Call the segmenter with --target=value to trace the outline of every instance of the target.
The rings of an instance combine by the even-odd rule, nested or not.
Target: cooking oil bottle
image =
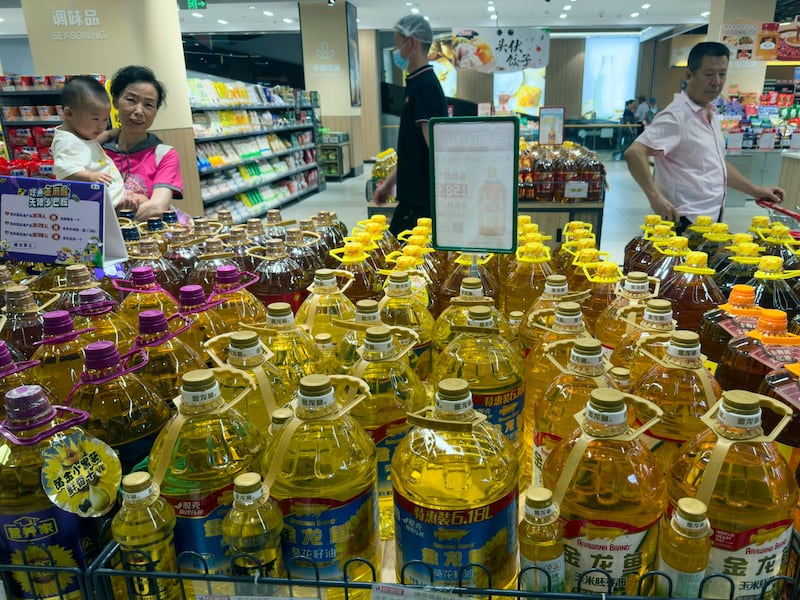
[[[499,429],[486,422],[486,417],[473,409],[469,385],[464,379],[446,379],[439,382],[434,407],[408,416],[412,428],[398,446],[392,461],[391,478],[394,491],[396,547],[396,575],[399,582],[424,585],[511,588],[515,583],[517,571],[517,538],[519,461],[512,445]],[[487,570],[476,568],[475,564],[484,565]]]
[[[752,279],[745,283],[755,288],[755,303],[762,308],[777,309],[785,311],[790,320],[800,312],[800,297],[787,280],[800,276],[800,270],[786,271],[780,257],[774,256],[762,256],[759,261],[758,267]]]
[[[563,529],[559,521],[559,507],[553,500],[552,490],[544,488],[530,487],[526,493],[524,515],[519,525],[520,589],[527,591],[564,592],[565,565]]]
[[[668,586],[666,579],[659,576],[656,589],[657,596],[693,598],[700,597],[700,585],[706,575],[712,543],[711,538],[712,532],[707,515],[707,507],[703,502],[694,498],[686,497],[679,499],[671,518],[667,524],[663,522],[658,551],[658,570],[668,575],[672,586]]]
[[[241,272],[237,267],[229,266],[223,266],[218,269],[216,275],[216,282],[213,293],[209,298],[209,302],[224,301],[213,309],[230,328],[236,327],[240,324],[259,326],[263,324],[266,316],[266,311],[264,305],[247,288],[257,282],[258,278],[254,274]],[[243,276],[249,278],[243,280]]]
[[[92,342],[106,340],[113,342],[123,355],[130,349],[135,341],[137,332],[136,328],[114,311],[115,302],[106,300],[100,288],[90,288],[79,293],[79,305],[72,311],[76,330],[83,331],[80,335],[80,344],[82,348]]]
[[[800,258],[797,257],[797,249],[800,244],[791,234],[790,228],[778,222],[771,224],[769,231],[767,233],[759,232],[759,236],[764,246],[764,254],[782,257],[784,268],[788,270],[794,270],[800,268]]]
[[[353,275],[352,282],[344,293],[353,303],[363,299],[379,300],[382,295],[382,286],[377,272],[369,261],[369,256],[358,242],[345,242],[343,247],[330,250],[329,254],[339,261],[341,269],[349,272]]]
[[[459,294],[461,280],[465,277],[478,277],[481,281],[485,295],[496,299],[499,294],[499,288],[492,260],[495,255],[489,254],[481,255],[473,253],[455,253],[453,262],[449,265],[451,269],[443,283],[439,294],[440,312],[449,304],[450,300]]]
[[[687,256],[690,251],[688,244],[688,238],[676,235],[661,242],[654,243],[655,257],[653,261],[648,267],[648,274],[662,281],[666,281],[674,275],[674,267],[685,262]]]
[[[355,303],[355,313],[353,322],[346,325],[347,332],[334,346],[329,359],[329,368],[332,374],[346,374],[352,365],[360,359],[359,349],[363,344],[366,331],[369,327],[383,324],[380,318],[380,309],[377,301],[371,300],[361,300]]]
[[[191,274],[198,260],[199,250],[197,246],[198,240],[194,237],[193,233],[187,230],[176,230],[172,233],[167,250],[164,254],[164,258],[175,266],[178,270],[180,274],[180,281],[185,282]]]
[[[80,332],[75,330],[73,322],[69,312],[62,310],[46,312],[43,317],[45,337],[39,344],[37,349],[34,353],[32,359],[40,362],[34,369],[35,379],[52,392],[51,399],[61,404],[65,402],[68,395],[73,386],[78,379],[83,365],[83,356],[79,338]]]
[[[707,267],[707,254],[700,252],[691,252],[687,255],[685,263],[674,267],[675,272],[672,278],[666,281],[661,288],[661,296],[672,301],[673,315],[679,329],[698,331],[702,317],[705,312],[725,302],[725,298],[712,278],[714,270]]]
[[[236,226],[231,229],[226,238],[226,247],[233,255],[231,259],[238,267],[240,270],[252,272],[256,267],[256,261],[250,257],[247,253],[250,247],[254,245],[247,236],[246,228],[242,226]],[[216,282],[216,275],[214,281]]]
[[[705,239],[704,235],[710,231],[714,222],[713,217],[706,215],[701,215],[696,218],[695,223],[687,227],[688,234],[689,246],[692,251],[696,251]]]
[[[127,281],[134,279],[134,270],[146,267],[151,269],[155,282],[172,296],[176,296],[180,287],[184,282],[177,267],[162,257],[162,250],[154,238],[144,238],[138,244],[137,253],[133,255],[128,262],[124,277]]]
[[[352,235],[345,238],[345,245],[349,242],[355,242],[361,245],[362,250],[366,253],[368,262],[376,272],[386,268],[386,256],[382,254],[381,249],[373,235],[366,231],[360,230],[353,232]]]
[[[5,393],[19,386],[36,384],[37,382],[33,368],[38,365],[38,361],[30,361],[16,360],[5,341],[0,340],[0,399],[5,398]],[[0,421],[6,418],[4,406],[0,406]],[[43,388],[46,397],[51,398],[53,397],[48,389]]]
[[[71,310],[80,304],[80,292],[89,289],[99,289],[102,295],[104,300],[113,302],[115,308],[117,303],[111,295],[100,287],[100,282],[96,280],[85,264],[74,264],[66,267],[65,272],[65,280],[64,285],[52,288],[51,291],[60,294],[60,298],[53,306],[53,310]]]
[[[319,363],[321,356],[319,350],[306,330],[297,325],[291,307],[288,303],[279,302],[270,304],[267,308],[266,328],[259,332],[262,340],[273,354],[270,363],[282,373],[287,385],[295,389],[299,386],[300,381],[304,376],[314,374],[315,365]]]
[[[798,499],[798,487],[793,474],[773,441],[791,417],[791,409],[770,398],[741,390],[732,390],[725,393],[703,418],[707,428],[685,444],[672,462],[667,477],[667,491],[670,503],[674,507],[682,497],[696,498],[706,504],[713,533],[708,572],[728,575],[733,583],[719,579],[708,581],[704,587],[704,596],[746,598],[752,590],[759,590],[764,598],[781,598],[780,585],[766,586],[766,581],[773,576],[785,574],[792,534],[792,519]],[[763,407],[783,415],[782,420],[766,435],[761,427],[761,414]]]
[[[36,350],[35,344],[44,338],[44,330],[43,315],[46,308],[58,300],[58,294],[51,294],[48,300],[38,303],[31,289],[24,285],[13,285],[6,288],[5,293],[5,306],[4,310],[7,321],[4,327],[0,328],[0,334],[9,346],[19,351],[26,360],[30,359]]]
[[[270,238],[284,240],[286,235],[285,225],[291,224],[291,222],[283,220],[279,209],[271,209],[267,211],[266,222],[266,235]]]
[[[589,229],[580,227],[570,231],[564,230],[563,237],[564,241],[555,251],[553,260],[555,267],[558,272],[563,272],[573,261],[577,252],[583,249],[596,248],[596,235]]]
[[[753,279],[761,261],[759,245],[752,243],[742,243],[737,248],[735,254],[731,255],[727,257],[727,264],[720,264],[717,271],[714,276],[714,280],[717,284],[723,294],[730,294],[732,287],[738,284],[744,284]]]
[[[202,369],[188,372],[182,376],[181,399],[177,415],[173,416],[157,437],[149,456],[148,469],[154,480],[160,487],[162,496],[176,511],[175,542],[176,552],[193,551],[196,558],[183,561],[182,570],[192,572],[231,573],[230,557],[224,551],[221,523],[232,504],[232,481],[238,474],[248,472],[258,467],[264,451],[262,435],[236,410],[227,406],[221,395],[214,371]]]
[[[347,412],[350,401],[343,407],[337,400],[330,376],[313,375],[302,378],[294,403],[295,415],[271,440],[265,453],[262,468],[266,482],[274,481],[270,487],[270,496],[278,504],[284,517],[283,557],[286,568],[293,579],[342,579],[345,574],[345,563],[356,556],[367,561],[376,569],[380,569],[380,558],[377,485],[377,455],[375,446],[367,433]],[[349,565],[346,575],[349,581],[371,581],[373,577],[370,565],[360,562]],[[367,389],[363,382],[356,388],[357,380],[338,376],[334,381],[343,381],[356,391]],[[329,590],[327,596],[342,599],[344,592]],[[349,590],[350,597],[367,598],[368,594]],[[297,557],[311,557],[313,565]]]
[[[252,288],[252,292],[265,306],[273,302],[288,302],[296,312],[308,295],[306,290],[303,286],[307,280],[306,276],[301,266],[287,255],[283,240],[277,239],[269,239],[264,247],[253,247],[248,250],[248,254],[258,262],[254,273],[259,278]]]
[[[653,227],[661,222],[661,217],[656,214],[649,214],[645,216],[644,224],[639,226],[643,233],[632,238],[626,245],[624,249],[623,262],[623,266],[626,273],[632,270],[630,262],[634,256],[643,249],[647,242],[646,235],[652,232]]]
[[[537,325],[551,326],[554,319],[554,310],[560,302],[570,300],[566,277],[560,274],[551,275],[546,279],[543,293],[525,312],[520,327],[520,337],[526,356],[532,347],[536,345],[543,334],[543,330]],[[583,292],[583,298],[588,297],[588,293]]]
[[[335,347],[331,334],[327,333],[320,333],[314,336],[314,342],[320,353],[320,359],[316,366],[316,372],[322,374],[337,374],[330,369],[332,354]]]
[[[800,336],[789,333],[786,312],[775,309],[762,309],[755,328],[742,336],[732,339],[726,348],[715,374],[716,379],[724,390],[740,390],[757,391],[766,374],[786,363],[795,362],[800,355]]]
[[[180,287],[179,298],[179,314],[185,321],[191,321],[191,325],[179,335],[180,340],[197,353],[207,366],[211,366],[209,355],[204,347],[204,343],[215,336],[222,334],[229,326],[213,308],[222,304],[222,299],[215,302],[207,302],[205,293],[201,285],[188,285]]]
[[[67,405],[85,411],[90,415],[85,427],[87,432],[109,444],[119,455],[124,472],[129,471],[147,456],[155,438],[169,417],[169,407],[163,398],[134,373],[141,368],[141,363],[131,366],[126,365],[111,341],[90,342],[84,349],[85,363],[76,385],[67,397]]]
[[[119,309],[119,315],[134,327],[138,324],[139,313],[145,310],[160,310],[168,317],[178,312],[178,304],[175,298],[157,283],[153,270],[150,266],[142,266],[131,269],[131,280],[114,280],[114,286],[121,291],[128,293],[121,303]]]
[[[587,264],[582,267],[587,280],[592,284],[589,290],[589,298],[581,305],[588,333],[593,334],[597,329],[598,321],[601,315],[610,308],[617,297],[618,283],[624,278],[616,262],[607,261]]]
[[[706,356],[707,364],[714,371],[721,359],[729,342],[735,337],[739,337],[752,330],[756,327],[761,310],[755,303],[755,291],[753,287],[745,284],[736,284],[731,290],[728,302],[704,313],[699,330],[701,349]]]
[[[159,489],[148,472],[134,472],[125,476],[122,481],[122,506],[111,522],[112,535],[120,547],[121,568],[128,571],[165,572],[177,572],[177,562],[173,539],[176,522],[175,512],[171,505],[160,496]],[[149,577],[144,575],[137,577],[125,577],[128,597],[140,600],[151,598],[174,600],[182,598],[181,584],[179,580],[168,577]]]
[[[378,500],[380,512],[381,539],[392,539],[394,535],[394,520],[390,474],[391,460],[397,446],[409,429],[406,420],[407,413],[416,412],[428,405],[425,387],[410,366],[406,355],[413,347],[417,336],[416,332],[403,328],[391,328],[381,325],[368,328],[360,352],[360,359],[351,366],[348,374],[366,382],[371,391],[366,399],[351,409],[350,414],[369,434],[376,446],[378,454]]]
[[[513,310],[527,310],[544,291],[545,282],[548,276],[553,274],[553,267],[548,247],[540,243],[531,243],[517,248],[515,266],[509,274],[502,287],[500,296],[502,303],[501,308],[507,316]]]
[[[420,257],[407,254],[402,254],[395,256],[390,255],[387,260],[392,268],[381,270],[379,274],[388,276],[383,285],[384,289],[388,283],[388,277],[393,270],[402,271],[407,271],[411,280],[412,291],[419,301],[428,308],[434,318],[439,317],[436,312],[439,308],[438,293],[435,289],[437,285],[432,277],[425,267],[424,263]],[[406,246],[402,249],[405,253],[408,249],[420,248]]]
[[[409,355],[411,366],[421,380],[426,381],[432,370],[432,352],[431,348],[432,332],[434,320],[427,308],[421,303],[413,292],[408,271],[392,271],[388,279],[385,295],[379,302],[381,319],[386,325],[404,327],[411,329],[417,333],[418,339]]]
[[[648,272],[651,264],[658,258],[658,253],[655,246],[656,243],[664,243],[668,242],[670,238],[676,236],[673,227],[674,223],[662,221],[654,226],[650,232],[645,231],[644,237],[646,241],[642,245],[638,253],[632,256],[627,267],[627,271],[641,271]]]
[[[306,231],[293,227],[287,229],[287,233],[285,243],[285,249],[290,258],[299,264],[303,270],[307,275],[305,282],[305,288],[313,282],[313,273],[320,268],[324,268],[324,260],[320,255],[317,248],[320,238],[318,233],[311,231]]]
[[[798,398],[800,398],[800,376],[800,363],[790,363],[776,369],[767,374],[761,384],[758,393],[771,397],[793,409],[792,419],[775,440],[781,453],[789,464],[791,470],[797,479],[798,466],[800,468],[800,429],[797,425],[798,421]],[[765,427],[772,428],[780,417],[771,411],[766,411],[763,415],[763,423]],[[795,514],[796,530],[797,528],[797,520],[800,516],[800,508]]]
[[[610,261],[610,255],[606,252],[602,252],[595,248],[583,248],[578,250],[572,262],[561,271],[567,278],[567,283],[570,290],[577,291],[591,288],[591,283],[588,279],[585,269],[586,265],[598,263],[602,261]]]
[[[542,468],[547,458],[557,444],[570,435],[575,429],[574,415],[582,409],[589,400],[591,391],[600,387],[608,387],[610,381],[605,374],[610,368],[610,364],[603,360],[601,343],[593,338],[578,338],[554,343],[569,348],[569,360],[566,367],[553,360],[558,375],[545,384],[544,393],[530,399],[534,413],[532,458],[533,462],[533,485],[542,486]]]
[[[709,255],[709,266],[719,271],[726,262],[729,257],[738,253],[740,244],[753,243],[754,237],[751,233],[745,232],[739,232],[733,234],[729,244],[720,246],[713,255]]]
[[[696,250],[705,252],[709,258],[709,264],[712,257],[715,256],[719,249],[732,241],[733,235],[730,233],[728,224],[719,222],[712,224],[708,232],[703,234],[703,240]]]
[[[751,219],[751,224],[747,231],[756,236],[756,239],[761,239],[762,235],[764,236],[768,234],[771,227],[770,217],[766,215],[754,215]]]
[[[577,415],[580,425],[571,435],[556,446],[543,465],[544,486],[554,490],[554,498],[559,503],[564,531],[565,554],[570,557],[566,562],[566,590],[573,593],[577,590],[579,574],[591,568],[603,568],[610,576],[585,576],[580,583],[582,592],[625,594],[650,593],[653,581],[643,582],[641,592],[638,588],[642,575],[656,566],[659,522],[666,507],[666,487],[663,472],[649,450],[637,437],[659,417],[660,409],[644,400],[609,388],[598,388],[593,391],[584,411]],[[629,428],[626,401],[656,416],[634,431]]]
[[[626,315],[633,311],[629,307],[639,307],[644,305],[649,299],[658,296],[660,281],[649,277],[645,273],[633,271],[627,273],[622,281],[617,282],[614,290],[616,298],[594,319],[594,335],[603,345],[604,351],[607,355],[611,354],[627,332],[629,323]],[[588,311],[584,310],[584,315]]]
[[[212,237],[205,240],[202,254],[197,255],[197,260],[195,265],[184,282],[187,285],[200,285],[206,294],[210,294],[213,290],[216,280],[217,269],[222,266],[234,266],[238,267],[238,263],[234,259],[234,253],[225,248],[221,239],[216,237]]]
[[[661,408],[663,412],[661,419],[640,438],[651,450],[665,472],[681,444],[701,431],[704,427],[700,419],[722,394],[722,389],[704,365],[698,333],[679,330],[670,334],[666,354],[661,358],[649,356],[657,363],[638,380],[633,392],[637,395],[650,401]]]
[[[309,289],[310,294],[302,303],[295,315],[297,322],[305,326],[312,336],[322,332],[330,333],[336,343],[344,335],[345,330],[333,323],[333,319],[344,320],[352,320],[355,313],[355,308],[353,303],[344,293],[353,281],[353,274],[347,271],[337,271],[329,269],[320,269],[315,272],[314,282]],[[347,283],[340,288],[337,282],[337,276],[347,279]]]

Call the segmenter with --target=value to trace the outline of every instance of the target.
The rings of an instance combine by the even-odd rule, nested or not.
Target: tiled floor
[[[640,232],[639,228],[650,209],[648,203],[629,173],[625,161],[614,161],[610,155],[600,156],[604,160],[608,175],[609,187],[607,192],[601,239],[601,250],[609,252],[613,260],[621,262],[625,243]],[[366,164],[363,176],[347,178],[340,182],[329,181],[325,191],[281,210],[285,219],[307,218],[320,210],[333,210],[350,227],[367,217],[365,188],[371,166]],[[725,218],[732,232],[745,231],[749,226],[751,217],[756,214],[765,214],[765,210],[748,201],[745,207],[726,207]]]

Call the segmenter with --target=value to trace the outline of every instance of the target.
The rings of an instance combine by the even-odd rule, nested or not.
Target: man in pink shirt
[[[709,215],[719,220],[722,214],[727,186],[756,198],[764,198],[781,203],[785,191],[775,186],[758,186],[725,161],[725,145],[715,108],[712,103],[722,92],[726,78],[729,60],[729,49],[718,42],[701,42],[690,51],[686,73],[686,88],[665,109],[656,114],[652,122],[624,153],[631,175],[644,192],[654,213],[676,223],[676,232],[680,233],[700,215]],[[655,179],[651,173],[648,163],[648,156],[653,156],[655,163]]]

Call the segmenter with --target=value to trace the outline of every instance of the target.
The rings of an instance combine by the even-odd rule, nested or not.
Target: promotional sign
[[[528,27],[518,27],[514,28],[484,28],[453,31],[452,51],[456,68],[474,70],[487,73],[507,71],[517,71],[529,68],[537,69],[547,66],[549,59],[549,45],[550,33],[548,29]]]
[[[21,177],[0,177],[0,258],[56,264],[71,264],[82,263],[99,267],[109,266],[127,260],[127,253],[115,214],[102,184]]]
[[[564,129],[566,108],[563,106],[542,106],[539,111],[539,143],[546,145],[562,145],[564,138]]]
[[[517,117],[464,117],[460,118],[433,118],[429,123],[429,128],[432,152],[431,165],[431,187],[434,246],[439,249],[479,252],[512,253],[515,248],[519,143],[519,121]]]

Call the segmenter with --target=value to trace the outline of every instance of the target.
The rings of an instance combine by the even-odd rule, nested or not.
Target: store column
[[[350,163],[356,176],[363,172],[363,138],[361,116],[361,84],[357,26],[354,6],[341,0],[332,4],[325,0],[300,1],[299,8],[303,53],[305,83],[306,89],[319,91],[323,125],[331,130],[344,131],[349,134],[349,145]]]
[[[149,66],[168,89],[166,103],[162,106],[151,130],[165,142],[175,147],[180,155],[184,187],[184,200],[179,203],[180,208],[192,215],[202,214],[203,210],[197,169],[185,66],[178,13],[175,3],[161,0],[41,0],[21,0],[35,69],[37,75],[95,73],[111,76],[121,67],[133,64]]]

